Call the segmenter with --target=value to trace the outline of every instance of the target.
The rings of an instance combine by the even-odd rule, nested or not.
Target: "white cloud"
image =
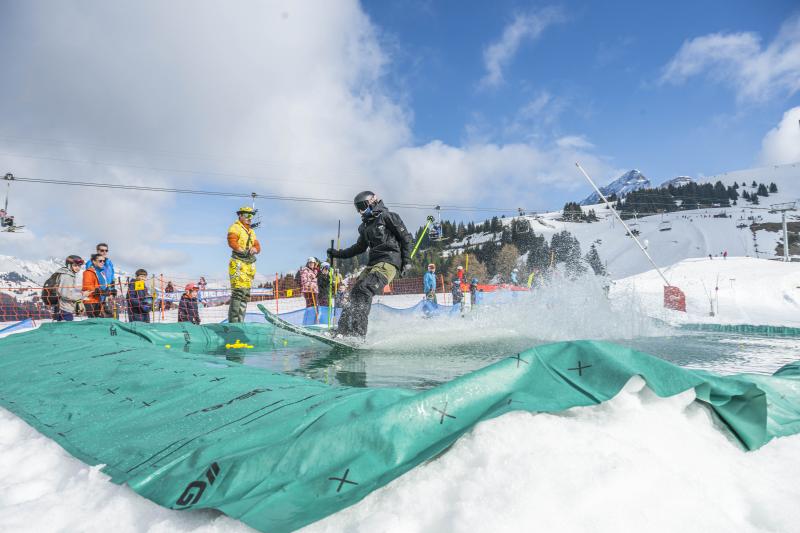
[[[34,159],[0,154],[0,165],[20,176],[56,178],[342,199],[369,187],[384,196],[388,204],[403,202],[544,208],[550,189],[571,190],[581,181],[573,166],[576,157],[599,174],[606,174],[607,164],[585,143],[493,143],[490,138],[458,147],[435,141],[419,147],[413,144],[410,112],[383,82],[387,61],[375,28],[355,0],[321,2],[237,2],[233,8],[211,1],[175,1],[167,3],[151,1],[98,3],[88,10],[67,1],[20,3],[0,21],[0,30],[15,47],[0,47],[0,61],[10,82],[0,85],[0,151],[53,159]],[[207,274],[225,267],[224,232],[239,201],[143,192],[45,186],[19,183],[14,188],[11,207],[21,223],[29,224],[29,236],[0,242],[3,252],[34,258],[90,251],[100,240],[110,242],[114,259],[130,268],[195,270]],[[358,222],[351,206],[260,202],[265,222],[258,232],[266,247],[258,269],[273,272],[320,249],[331,236],[330,223],[340,217],[346,226]],[[558,10],[546,10],[521,21],[513,39],[532,38],[560,16]],[[529,106],[527,113],[540,117],[552,110],[556,99],[543,92]],[[410,227],[421,221],[427,212],[404,211]],[[68,163],[63,159],[110,162],[111,166]],[[57,139],[66,143],[37,143],[36,139]]]
[[[762,148],[760,156],[761,163],[767,165],[776,165],[800,162],[800,105],[785,112],[779,124],[767,133],[762,142]]]
[[[691,77],[707,75],[713,81],[730,85],[735,89],[739,102],[752,101],[760,102],[777,95],[792,95],[800,90],[800,16],[795,16],[784,23],[775,39],[766,46],[762,46],[760,36],[752,32],[728,33],[715,33],[695,38],[684,42],[679,51],[664,68],[660,81],[664,83],[681,84]]]
[[[549,7],[538,11],[530,13],[517,15],[511,23],[505,27],[499,40],[486,47],[483,54],[486,73],[479,83],[480,88],[489,88],[501,85],[504,80],[503,71],[513,59],[521,45],[525,41],[531,41],[537,39],[547,28],[555,23],[563,21],[564,17],[561,8]]]

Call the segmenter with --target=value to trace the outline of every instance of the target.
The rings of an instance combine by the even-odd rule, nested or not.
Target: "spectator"
[[[57,293],[58,295],[58,303],[55,307],[53,317],[55,321],[73,321],[74,317],[77,312],[82,299],[82,291],[77,279],[77,275],[84,263],[83,259],[76,255],[71,255],[66,258],[64,267],[60,268],[57,272],[59,276]]]
[[[204,277],[202,276],[201,276],[198,282],[198,287],[200,291],[205,291],[207,287],[207,283]]]
[[[105,260],[103,270],[103,276],[105,283],[102,289],[107,292],[101,299],[104,309],[105,316],[111,317],[115,315],[112,306],[112,300],[107,296],[116,296],[115,281],[115,268],[110,258],[108,258],[109,248],[108,244],[99,242],[96,246],[96,253],[101,255]],[[91,266],[87,263],[87,269]]]
[[[167,286],[166,284],[165,292],[171,294],[175,292],[174,286],[172,281],[168,281]]]
[[[722,256],[723,254],[723,259],[725,259],[726,261],[728,253],[727,250],[724,250]]]
[[[519,285],[518,278],[518,269],[514,268],[511,272],[510,276],[511,284],[515,286]]]
[[[435,272],[437,267],[432,263],[428,265],[428,269],[423,278],[423,291],[427,300],[436,303],[436,277]]]
[[[453,300],[453,306],[458,305],[463,313],[464,307],[463,293],[461,285],[461,278],[457,277],[453,280],[452,285],[451,292]]]
[[[317,306],[317,296],[319,291],[317,279],[317,259],[314,257],[309,257],[305,266],[300,271],[300,275],[301,291],[305,299],[306,308]]]
[[[459,280],[459,283],[463,283],[465,274],[464,267],[462,266],[458,266],[457,269],[457,276]]]
[[[318,298],[317,303],[319,307],[328,307],[330,304],[330,299],[332,288],[331,282],[332,274],[329,263],[325,261],[321,263],[320,270],[317,276],[318,292]]]
[[[146,281],[148,273],[143,269],[138,269],[135,273],[135,279],[129,280],[128,285],[127,300],[128,318],[129,322],[150,322],[150,313],[152,309],[153,298],[147,291]]]
[[[108,292],[106,279],[103,274],[106,258],[99,253],[91,254],[91,261],[87,268],[83,273],[82,282],[82,290],[87,317],[92,318],[102,318],[106,317],[103,302]]]
[[[190,283],[185,286],[185,291],[180,300],[178,308],[178,322],[190,322],[194,324],[200,324],[197,295],[198,295],[198,287],[194,283]]]
[[[473,308],[477,305],[478,301],[478,290],[479,292],[478,283],[478,279],[474,277],[471,281],[469,288],[470,294],[470,298],[471,308]]]

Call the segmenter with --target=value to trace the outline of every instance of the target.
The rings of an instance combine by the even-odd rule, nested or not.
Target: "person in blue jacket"
[[[117,292],[115,286],[115,268],[113,263],[108,256],[109,250],[108,244],[100,242],[96,246],[96,253],[100,255],[105,261],[101,273],[101,287],[104,293],[101,297],[101,301],[106,316],[111,317],[115,316],[111,305],[112,301],[106,296],[116,296]],[[86,267],[88,269],[92,266],[92,262],[87,262]]]
[[[432,263],[428,265],[428,269],[423,278],[423,291],[427,300],[436,304],[436,273],[435,275],[436,268],[435,264]]]
[[[129,281],[127,295],[128,318],[129,322],[150,322],[150,313],[152,309],[153,300],[147,289],[146,282],[148,272],[143,269],[138,269],[135,273],[135,279]]]
[[[518,269],[514,268],[511,272],[510,276],[511,282],[513,285],[517,286],[519,285],[518,276]]]

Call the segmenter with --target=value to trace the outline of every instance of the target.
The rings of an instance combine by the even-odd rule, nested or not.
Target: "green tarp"
[[[702,331],[718,333],[733,333],[751,335],[770,336],[796,337],[800,336],[800,328],[785,326],[757,325],[745,324],[713,324],[694,323],[680,325],[680,329],[691,331]]]
[[[238,339],[261,348],[310,342],[261,324],[195,326],[190,324],[134,325],[108,320],[91,320],[49,325],[0,340],[0,403],[89,465],[102,464],[115,483],[126,483],[136,492],[164,506],[176,509],[215,508],[262,531],[293,530],[349,506],[413,467],[438,455],[478,422],[514,410],[557,412],[573,407],[596,404],[614,397],[632,376],[641,375],[656,394],[666,397],[694,387],[699,401],[709,405],[748,449],[758,448],[773,437],[800,432],[800,363],[789,365],[773,376],[742,375],[725,377],[679,368],[652,356],[607,343],[583,341],[552,344],[533,348],[427,391],[338,387],[243,365],[206,354]]]

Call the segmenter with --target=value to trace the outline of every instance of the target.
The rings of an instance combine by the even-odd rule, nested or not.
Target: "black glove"
[[[327,251],[327,256],[331,258],[335,258],[339,257],[339,252],[334,248],[328,248]]]
[[[409,274],[410,271],[412,267],[410,263],[406,263],[401,266],[400,275],[401,278],[404,277]]]

